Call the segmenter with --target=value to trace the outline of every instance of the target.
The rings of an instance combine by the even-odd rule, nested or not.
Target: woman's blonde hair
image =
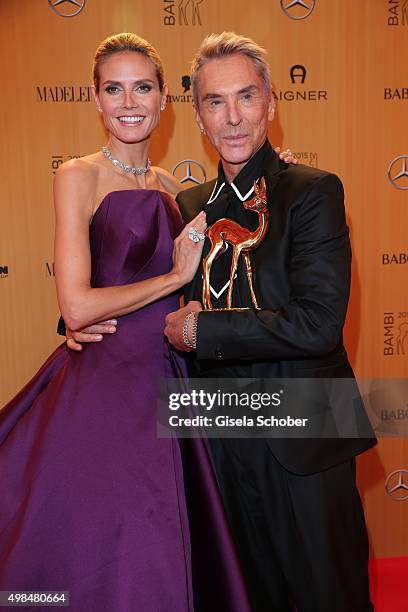
[[[150,59],[154,65],[156,70],[156,74],[160,91],[162,91],[164,84],[164,75],[163,66],[159,55],[155,48],[142,38],[133,33],[118,33],[107,38],[101,42],[96,51],[93,66],[93,80],[96,92],[99,92],[99,68],[102,62],[113,54],[123,52],[134,52],[139,53]]]

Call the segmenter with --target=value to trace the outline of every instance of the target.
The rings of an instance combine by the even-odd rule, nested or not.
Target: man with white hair
[[[264,50],[250,39],[227,32],[206,37],[194,60],[191,77],[197,124],[221,156],[216,179],[180,193],[177,200],[186,222],[204,209],[209,227],[224,217],[254,232],[258,218],[242,204],[253,197],[253,183],[265,177],[270,221],[264,240],[252,253],[254,291],[261,308],[255,310],[243,260],[239,262],[231,302],[242,310],[226,310],[232,248],[228,249],[211,265],[211,295],[213,310],[202,310],[202,269],[185,290],[186,306],[167,316],[165,334],[174,346],[189,353],[192,378],[354,378],[342,341],[342,334],[349,294],[351,252],[344,210],[342,184],[335,175],[305,166],[288,166],[274,153],[267,139],[268,122],[273,119],[275,107]],[[370,432],[361,438],[279,439],[211,439],[211,446],[224,503],[244,570],[254,611],[291,611],[293,601],[300,612],[365,612],[373,609],[368,588],[368,543],[363,511],[355,480],[355,456],[376,444],[360,402],[348,402],[343,412],[359,431]],[[332,405],[326,406],[325,418],[334,422]],[[203,258],[209,253],[210,244],[205,244]]]

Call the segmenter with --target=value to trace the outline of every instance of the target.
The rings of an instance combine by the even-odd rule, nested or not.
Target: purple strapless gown
[[[156,438],[156,381],[163,376],[184,376],[184,362],[168,348],[163,333],[165,315],[179,307],[178,295],[171,295],[119,319],[117,332],[100,343],[84,345],[82,353],[69,352],[63,344],[56,350],[29,383],[0,413],[0,590],[70,591],[71,609],[75,612],[189,612],[193,610],[190,541],[179,444],[177,440]],[[174,200],[165,193],[149,190],[124,190],[109,193],[99,206],[90,226],[93,287],[129,284],[168,272],[171,266],[172,242],[181,229],[182,221]],[[201,441],[193,441],[189,447],[203,498],[209,535],[213,539],[218,575],[221,567],[226,571],[217,597],[223,611],[246,612],[247,604],[205,449]],[[206,567],[213,562],[210,546],[203,554]]]

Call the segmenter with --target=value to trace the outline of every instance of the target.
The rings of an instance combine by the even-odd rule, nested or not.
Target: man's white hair
[[[267,54],[266,50],[253,41],[251,38],[239,35],[233,32],[224,32],[217,34],[209,34],[203,41],[192,62],[190,73],[191,77],[192,93],[195,106],[198,108],[198,101],[197,84],[199,72],[203,65],[214,59],[218,59],[238,54],[242,54],[249,58],[253,63],[264,84],[265,91],[270,93],[271,89],[269,67],[266,58]]]

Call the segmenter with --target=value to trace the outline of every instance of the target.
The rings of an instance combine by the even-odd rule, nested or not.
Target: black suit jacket
[[[252,254],[255,290],[261,310],[201,312],[199,317],[196,359],[190,358],[190,373],[192,377],[305,378],[355,378],[342,342],[342,332],[348,303],[350,283],[351,252],[343,202],[344,196],[341,181],[333,174],[302,165],[287,165],[268,147],[257,176],[265,176],[270,215],[268,232],[263,242]],[[376,442],[361,401],[354,401],[357,391],[344,400],[341,408],[347,431],[360,432],[364,437],[332,439],[268,439],[270,448],[280,463],[290,471],[301,474],[317,472],[342,462],[370,448]],[[179,193],[177,200],[184,219],[187,223],[203,209],[215,185],[215,180]],[[185,300],[201,299],[201,265],[195,278],[185,289]],[[328,403],[327,410],[338,413],[339,407],[333,397]]]

